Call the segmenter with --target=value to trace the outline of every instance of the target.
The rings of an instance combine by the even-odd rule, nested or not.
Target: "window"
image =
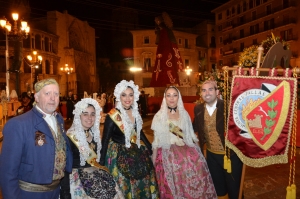
[[[286,41],[288,41],[294,38],[292,38],[293,36],[292,29],[287,29],[289,30],[281,31],[280,34],[281,38]]]
[[[231,10],[233,16],[235,13],[235,7],[232,7],[232,12]]]
[[[244,13],[247,9],[247,4],[245,0],[243,3],[243,11]]]
[[[180,37],[178,40],[178,44],[181,45],[182,43],[182,39]]]
[[[241,10],[239,3],[237,6],[237,14],[240,14]]]
[[[244,29],[241,29],[240,32],[240,38],[243,38],[244,36]]]
[[[218,27],[218,31],[222,31],[222,25],[219,25]]]
[[[252,9],[254,7],[253,4],[254,3],[253,0],[249,0],[249,9]]]
[[[220,48],[220,52],[219,50],[220,55],[223,55],[223,48]]]
[[[283,15],[283,23],[285,24],[289,23],[289,15]]]
[[[189,66],[189,60],[187,59],[185,59],[185,67],[188,66]]]
[[[150,43],[149,36],[145,36],[144,39],[144,44],[149,44]]]
[[[259,24],[254,25],[250,26],[250,33],[251,35],[259,33]]]
[[[273,14],[272,13],[271,4],[266,6],[266,11],[267,15]]]
[[[244,48],[244,43],[242,43],[244,42],[240,43],[240,52],[242,52]]]
[[[266,3],[267,1],[268,0],[263,0],[263,3]]]
[[[256,6],[259,6],[260,4],[260,0],[256,0]]]
[[[256,11],[253,11],[252,14],[252,20],[256,20]]]
[[[202,51],[198,51],[198,59],[200,60],[202,57]]]
[[[222,35],[219,39],[219,40],[220,45],[223,41],[223,39]]]
[[[151,65],[151,58],[144,58],[144,70],[147,71],[150,69]]]
[[[185,45],[184,43],[185,48],[189,48],[189,43],[188,39],[185,39]]]
[[[230,12],[229,9],[227,9],[226,14],[227,14],[227,18],[231,17],[230,16]]]
[[[273,19],[266,21],[264,21],[264,28],[265,32],[267,30],[269,30],[274,28],[274,17]]]
[[[253,45],[257,45],[258,44],[257,39],[253,39],[253,43],[252,41]]]
[[[239,16],[239,20],[240,24],[243,24],[245,21],[245,16],[244,15],[240,17]]]
[[[222,13],[219,13],[218,16],[218,20],[222,20]]]

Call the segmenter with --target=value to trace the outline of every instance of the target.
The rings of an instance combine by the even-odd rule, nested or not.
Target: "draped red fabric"
[[[169,84],[176,84],[180,85],[179,82],[179,77],[177,72],[182,69],[182,61],[176,41],[174,36],[172,30],[164,26],[161,26],[161,28],[158,32],[159,41],[158,44],[156,55],[156,59],[154,69],[152,74],[152,78],[150,83],[150,87],[164,87],[168,85]]]

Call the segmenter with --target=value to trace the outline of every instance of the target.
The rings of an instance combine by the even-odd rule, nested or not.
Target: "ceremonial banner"
[[[231,93],[229,101],[227,133],[226,145],[233,150],[237,154],[244,164],[254,167],[261,167],[273,164],[288,162],[288,151],[292,129],[293,115],[296,110],[295,103],[297,95],[297,78],[280,77],[246,76],[240,76],[238,75],[233,77],[231,88]]]

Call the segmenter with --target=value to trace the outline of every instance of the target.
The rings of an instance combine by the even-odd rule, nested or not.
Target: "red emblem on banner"
[[[247,130],[250,134],[253,140],[258,146],[264,150],[268,149],[275,143],[279,136],[282,131],[284,124],[286,120],[289,106],[290,99],[290,95],[283,95],[286,93],[290,93],[290,89],[289,84],[284,80],[280,85],[267,96],[262,100],[257,103],[252,104],[252,106],[245,108],[244,113],[245,117],[245,122]]]

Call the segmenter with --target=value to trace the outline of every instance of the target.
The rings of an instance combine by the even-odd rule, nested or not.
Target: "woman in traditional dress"
[[[217,197],[211,176],[208,169],[206,161],[197,143],[198,141],[194,132],[193,129],[190,117],[184,108],[182,99],[179,90],[175,87],[171,86],[166,89],[160,110],[155,115],[152,122],[151,128],[154,132],[154,140],[152,144],[153,152],[153,162],[155,167],[161,199],[175,199],[179,198],[192,199],[215,199]]]
[[[151,145],[142,131],[142,119],[138,111],[138,106],[137,102],[139,98],[138,86],[135,85],[133,81],[122,80],[121,82],[116,85],[114,92],[116,99],[116,108],[111,109],[107,115],[105,120],[102,141],[102,146],[100,164],[107,166],[114,178],[118,183],[125,197],[131,199],[131,198],[150,199],[159,198],[158,189],[153,165],[151,161],[151,153],[152,155]]]
[[[60,199],[93,199],[91,198],[104,199],[110,198],[119,199],[124,198],[116,183],[106,167],[102,166],[98,163],[100,159],[101,142],[99,125],[100,121],[100,114],[101,108],[96,100],[89,98],[84,98],[75,105],[75,110],[73,111],[74,119],[71,127],[67,132],[73,154],[73,168],[71,174],[65,173],[65,176],[62,181]]]

